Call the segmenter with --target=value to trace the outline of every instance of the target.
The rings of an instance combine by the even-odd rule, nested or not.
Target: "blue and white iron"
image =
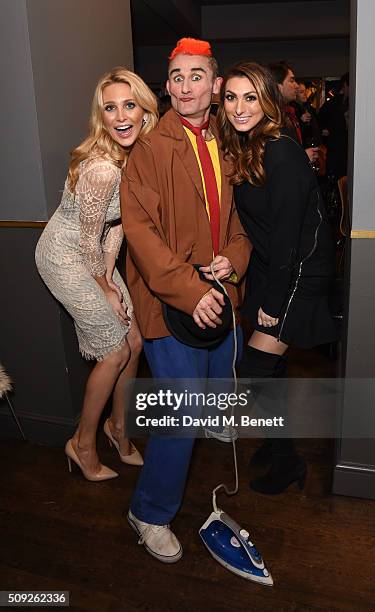
[[[244,578],[264,585],[273,586],[273,580],[271,575],[265,566],[262,557],[250,539],[249,533],[234,521],[231,517],[219,509],[217,511],[213,511],[199,531],[200,536],[213,558],[230,571]]]
[[[250,539],[250,534],[216,505],[216,494],[218,490],[224,489],[227,495],[235,495],[238,491],[238,473],[235,435],[231,435],[232,439],[235,478],[235,487],[233,491],[228,490],[226,484],[219,484],[213,491],[213,511],[199,530],[200,537],[213,558],[230,571],[248,580],[269,586],[273,586],[273,579],[265,565],[261,555]],[[237,381],[235,367],[237,352],[237,342],[236,333],[234,333],[233,369],[235,392],[237,391]],[[233,312],[233,329],[236,329],[235,317]],[[221,284],[215,277],[212,265],[211,272],[216,281]]]

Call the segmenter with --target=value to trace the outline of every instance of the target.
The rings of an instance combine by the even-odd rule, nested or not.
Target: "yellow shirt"
[[[220,205],[221,193],[221,171],[218,148],[215,137],[211,140],[206,142],[213,166],[215,175],[219,198],[219,203]],[[183,126],[186,133],[192,145],[198,164],[202,180],[207,214],[210,219],[210,214],[206,191],[205,182],[201,164],[199,156],[196,138],[195,134],[185,126]],[[237,275],[234,271],[228,280],[228,282],[236,284],[238,281]]]
[[[221,190],[221,172],[218,148],[217,143],[215,137],[211,140],[206,142],[213,166],[215,175],[219,198],[219,202],[220,204]],[[195,134],[184,125],[184,129],[192,145],[194,152],[196,156],[201,176],[204,193],[206,208],[209,219],[210,217],[209,206],[207,198],[205,182],[200,159],[199,156],[196,138]]]

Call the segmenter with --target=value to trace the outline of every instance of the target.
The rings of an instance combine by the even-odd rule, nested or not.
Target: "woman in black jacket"
[[[268,69],[254,63],[243,62],[234,66],[227,75],[222,86],[218,122],[224,151],[233,161],[232,181],[235,186],[235,200],[240,219],[253,245],[253,250],[249,267],[246,297],[243,312],[253,325],[254,331],[244,351],[239,370],[240,376],[245,378],[267,378],[284,377],[286,369],[286,352],[290,344],[305,348],[333,341],[336,337],[336,331],[328,306],[328,295],[334,270],[334,248],[324,206],[316,179],[305,152],[284,127],[283,104],[277,85]],[[307,465],[296,453],[292,439],[267,439],[250,462],[259,465],[271,462],[271,467],[266,475],[251,482],[252,489],[270,494],[279,493],[295,480],[303,487]]]

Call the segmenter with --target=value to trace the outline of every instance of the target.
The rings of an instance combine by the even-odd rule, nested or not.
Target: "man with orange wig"
[[[234,207],[227,163],[221,151],[214,118],[210,116],[211,97],[219,92],[221,80],[217,75],[217,65],[208,42],[187,38],[179,41],[169,58],[167,89],[171,97],[172,108],[164,115],[155,129],[147,135],[147,140],[136,144],[129,159],[121,186],[122,218],[128,244],[127,280],[141,332],[145,340],[145,353],[154,378],[175,379],[231,378],[232,374],[233,330],[220,338],[214,346],[205,347],[204,342],[194,346],[175,336],[163,317],[163,304],[192,317],[191,324],[199,330],[220,328],[224,303],[223,294],[205,281],[211,278],[211,264],[217,278],[225,284],[234,309],[239,305],[241,282],[248,264],[250,248]],[[149,553],[162,562],[171,563],[178,561],[182,555],[182,546],[169,527],[181,503],[194,442],[193,438],[158,436],[150,436],[145,461],[128,514],[128,520]],[[200,273],[194,266],[200,263]]]

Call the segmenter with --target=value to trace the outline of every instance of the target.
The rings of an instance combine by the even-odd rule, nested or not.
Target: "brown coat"
[[[196,305],[207,290],[207,283],[201,281],[191,264],[208,265],[212,260],[212,245],[209,220],[207,215],[200,172],[194,151],[176,113],[173,109],[166,113],[157,126],[146,138],[135,143],[121,181],[121,207],[124,230],[128,245],[127,266],[127,282],[142,335],[149,339],[171,335],[164,324],[160,300],[192,315]],[[220,253],[229,259],[239,279],[243,278],[248,265],[251,246],[238,218],[233,202],[232,189],[225,175],[228,171],[227,163],[219,150],[222,176],[220,234]],[[240,288],[225,283],[234,308],[238,306]],[[217,135],[213,117],[211,129]]]

